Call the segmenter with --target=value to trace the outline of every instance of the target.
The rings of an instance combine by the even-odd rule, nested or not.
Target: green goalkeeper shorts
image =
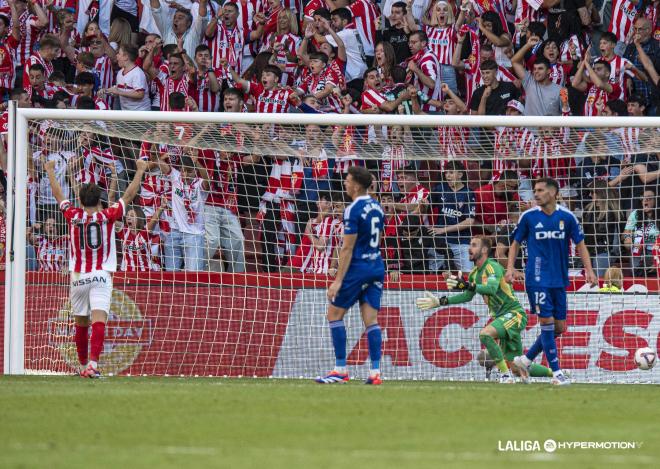
[[[522,355],[523,351],[521,336],[527,324],[527,315],[523,312],[515,311],[504,314],[493,320],[489,325],[495,328],[498,334],[499,341],[505,360],[512,361],[517,356]]]

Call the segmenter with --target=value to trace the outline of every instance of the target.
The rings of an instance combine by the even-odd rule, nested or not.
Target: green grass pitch
[[[342,468],[367,467],[379,468],[502,467],[607,468],[660,467],[660,394],[658,386],[638,385],[576,385],[566,388],[554,388],[547,384],[517,385],[445,382],[386,382],[380,387],[367,387],[356,381],[343,385],[323,386],[300,380],[137,378],[110,378],[90,381],[72,377],[5,377],[0,377],[0,467],[95,468],[169,467],[184,468],[211,467],[234,468]],[[643,442],[640,449],[559,449],[551,454],[543,450],[543,442],[549,438],[560,441],[626,441]],[[497,448],[508,440],[540,440],[541,451],[503,452]]]

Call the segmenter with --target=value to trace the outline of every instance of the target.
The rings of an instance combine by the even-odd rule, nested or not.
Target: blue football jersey
[[[568,275],[569,255],[569,240],[576,244],[584,240],[584,233],[576,217],[570,210],[558,205],[556,210],[550,215],[545,214],[539,206],[528,210],[523,213],[512,236],[518,243],[527,242],[528,257],[525,272],[527,286],[533,286],[550,288],[567,287],[569,283]]]
[[[357,237],[352,256],[351,265],[378,262],[382,263],[382,259],[380,251],[380,241],[381,235],[384,225],[384,213],[379,203],[368,195],[357,197],[345,210],[344,215],[344,234],[356,234]]]

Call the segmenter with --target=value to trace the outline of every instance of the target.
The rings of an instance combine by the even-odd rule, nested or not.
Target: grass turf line
[[[72,377],[4,377],[0,377],[0,467],[176,467],[283,468],[376,466],[380,468],[505,467],[555,466],[588,468],[619,467],[657,467],[660,463],[660,436],[656,430],[660,415],[658,386],[578,385],[560,389],[545,385],[502,385],[485,383],[429,382],[386,382],[382,387],[368,387],[354,382],[344,385],[323,386],[300,380],[219,379],[207,378],[115,378],[88,380]],[[643,441],[642,449],[616,450],[559,450],[555,452],[498,452],[498,440],[538,440],[542,443],[549,438],[564,441]]]

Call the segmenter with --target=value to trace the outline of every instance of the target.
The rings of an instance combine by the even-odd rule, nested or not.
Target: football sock
[[[369,326],[366,329],[368,341],[369,355],[371,363],[371,368],[372,372],[379,370],[380,366],[382,339],[382,335],[380,327],[377,323]]]
[[[86,365],[88,361],[88,326],[82,326],[75,324],[75,341],[78,358],[81,365]]]
[[[330,321],[329,323],[336,360],[335,365],[336,368],[346,368],[346,329],[343,320],[337,320],[335,321]]]
[[[531,347],[530,347],[525,355],[530,361],[532,361],[540,354],[543,349],[542,340],[541,335],[539,335],[536,340]]]
[[[509,372],[508,367],[504,358],[500,347],[490,335],[484,334],[480,334],[479,337],[480,341],[486,348],[491,358],[495,363],[499,370],[504,373]]]
[[[554,323],[549,324],[541,324],[541,337],[544,353],[551,369],[554,372],[559,371],[559,361],[557,355],[557,351],[554,333]]]
[[[91,346],[90,355],[90,359],[95,362],[98,362],[101,353],[103,349],[105,327],[105,323],[99,321],[92,324]]]
[[[529,373],[530,377],[552,377],[553,375],[552,370],[546,367],[539,364],[534,363],[530,366]]]

